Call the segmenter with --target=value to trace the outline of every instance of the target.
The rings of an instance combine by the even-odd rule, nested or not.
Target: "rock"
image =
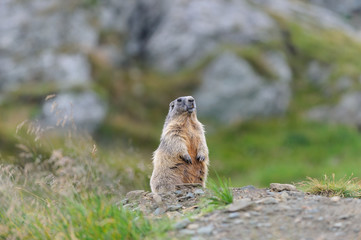
[[[343,95],[339,101],[334,107],[330,106],[321,106],[313,108],[308,112],[307,117],[312,120],[323,121],[334,123],[340,123],[355,126],[359,126],[361,122],[361,92],[357,91],[351,91],[353,92],[348,92]]]
[[[89,21],[87,13],[79,7],[70,6],[67,1],[60,2],[52,0],[48,1],[35,0],[29,2],[5,0],[1,5],[0,14],[0,50],[2,53],[0,57],[0,70],[2,91],[15,90],[23,83],[28,82],[57,81],[57,84],[69,85],[72,86],[75,82],[80,81],[84,82],[90,80],[90,73],[89,64],[83,54],[86,49],[93,48],[97,44],[98,38],[98,34]],[[60,48],[70,47],[77,49],[68,54],[61,53]]]
[[[307,70],[307,75],[308,81],[309,79],[311,83],[317,86],[322,86],[326,84],[330,77],[332,70],[329,66],[319,63],[321,62],[315,61],[313,61],[309,63]]]
[[[197,233],[199,234],[210,235],[214,229],[214,226],[211,224],[208,225],[203,227],[198,228]]]
[[[199,188],[194,190],[194,194],[199,195],[203,195],[206,193],[203,191],[204,190]]]
[[[278,200],[272,197],[268,197],[261,199],[257,201],[256,202],[256,203],[269,204],[277,204],[278,202]]]
[[[126,194],[126,199],[128,199],[128,201],[132,201],[137,200],[143,196],[145,192],[144,190],[133,190],[135,191],[131,191]]]
[[[196,233],[196,231],[195,230],[183,229],[181,231],[180,229],[180,234],[188,235],[192,235]]]
[[[274,13],[282,16],[288,19],[288,21],[293,20],[299,24],[306,25],[313,24],[320,28],[328,29],[333,30],[339,30],[344,32],[350,34],[350,36],[356,36],[356,33],[352,27],[346,23],[346,21],[333,12],[327,9],[313,5],[305,3],[301,1],[277,0],[272,1],[264,0],[254,0],[253,2],[259,6],[265,8]]]
[[[346,214],[341,216],[340,215],[339,220],[345,220],[349,219],[353,217],[354,216],[350,214]]]
[[[256,224],[256,227],[261,228],[268,228],[272,226],[272,224],[270,223],[260,223]]]
[[[235,212],[243,210],[246,210],[252,207],[255,204],[252,201],[248,200],[240,199],[242,200],[238,200],[227,206],[226,208],[228,212]]]
[[[195,196],[192,192],[188,192],[186,196],[184,197],[189,198],[194,198]]]
[[[198,229],[199,228],[199,224],[193,223],[192,223],[188,225],[187,228],[188,229],[195,230],[193,229]]]
[[[134,13],[136,6],[139,1],[127,1],[107,0],[103,0],[98,2],[99,6],[96,13],[99,17],[99,23],[102,29],[109,31],[113,31],[121,34],[125,34],[128,30],[129,26],[128,27],[130,17]]]
[[[224,52],[213,61],[204,71],[202,84],[195,95],[198,100],[197,104],[202,111],[198,114],[205,116],[209,116],[224,122],[228,123],[257,116],[268,116],[281,114],[287,109],[291,95],[289,85],[285,83],[278,82],[272,83],[268,83],[260,76],[255,72],[248,62],[232,53],[228,52]]]
[[[165,213],[166,211],[166,209],[162,207],[160,207],[156,208],[156,210],[152,213],[157,216]]]
[[[176,211],[182,208],[182,205],[178,204],[176,205],[172,205],[168,206],[167,211]]]
[[[89,131],[93,131],[104,119],[107,111],[107,107],[94,92],[88,91],[81,93],[65,93],[59,94],[54,98],[46,102],[43,106],[43,115],[42,124],[46,126],[51,126],[53,127],[57,125],[63,127],[72,127],[75,123],[75,127],[81,129],[85,129]]]
[[[338,0],[308,0],[309,2],[313,4],[318,5],[331,10],[335,12],[341,16],[345,18],[348,18],[349,22],[356,28],[360,28],[360,16],[361,2],[356,0],[346,0],[342,1],[342,5]]]
[[[341,198],[338,196],[334,196],[329,199],[333,202],[339,202]]]
[[[241,215],[237,212],[233,212],[229,214],[228,217],[228,218],[232,219],[235,218],[239,218],[240,216]]]
[[[343,223],[342,222],[338,222],[334,224],[333,223],[333,227],[337,228],[341,228],[343,225]]]
[[[297,191],[296,187],[294,185],[288,184],[272,183],[270,185],[271,190],[278,192],[285,191]]]
[[[282,52],[278,51],[269,51],[264,54],[264,60],[269,69],[273,72],[277,80],[281,82],[287,83],[291,82],[292,78],[292,72],[288,64],[285,56]]]
[[[256,187],[252,185],[248,185],[248,186],[241,187],[240,190],[245,191],[245,190],[250,191],[251,189],[251,191],[256,189]]]
[[[340,101],[332,111],[331,116],[334,121],[349,124],[359,124],[361,121],[361,92],[351,92],[344,95],[343,96]]]
[[[244,44],[256,41],[267,41],[276,38],[275,31],[277,27],[276,23],[267,13],[256,8],[251,4],[244,0],[233,1],[219,0],[196,0],[191,2],[182,0],[174,0],[163,5],[163,13],[161,23],[157,25],[145,47],[150,63],[157,69],[164,72],[176,72],[183,68],[192,67],[206,57],[221,45],[228,44]],[[154,12],[154,8],[149,10]]]
[[[168,218],[173,219],[178,219],[184,216],[179,212],[175,211],[172,212],[167,212],[166,214]]]
[[[345,77],[345,76],[340,78],[336,81],[335,90],[339,92],[348,90],[352,89],[353,85],[354,87],[353,80],[349,77]]]
[[[86,86],[90,84],[91,78],[91,71],[90,66],[87,60],[84,55],[78,54],[56,54],[49,52],[45,52],[47,53],[42,54],[39,61],[39,72],[43,71],[43,78],[48,80],[52,80],[56,82],[60,89],[65,89],[70,88],[76,86]]]
[[[175,229],[182,229],[188,226],[191,222],[189,219],[184,219],[174,224],[173,227]]]

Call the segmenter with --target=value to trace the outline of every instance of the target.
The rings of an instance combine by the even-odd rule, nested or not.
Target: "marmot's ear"
[[[174,108],[174,101],[173,101],[168,105],[170,106],[170,110],[173,110]]]

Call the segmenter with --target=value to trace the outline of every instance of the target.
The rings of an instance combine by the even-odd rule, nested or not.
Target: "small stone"
[[[160,215],[166,212],[165,208],[161,207],[159,207],[152,213],[155,215]]]
[[[236,212],[233,212],[229,214],[228,217],[229,218],[231,219],[238,218],[240,217],[240,213]]]
[[[172,211],[174,212],[168,212],[166,213],[168,217],[168,218],[173,219],[180,219],[183,215],[180,213],[176,211]]]
[[[278,192],[285,191],[297,191],[296,187],[294,185],[288,184],[272,183],[270,185],[271,190],[274,191]]]
[[[333,227],[337,228],[341,228],[343,225],[343,223],[342,222],[338,222],[334,224]]]
[[[198,229],[199,227],[199,225],[195,223],[191,223],[193,224],[189,224],[187,228],[188,229]]]
[[[182,229],[189,225],[191,222],[189,219],[185,219],[183,220],[182,220],[178,222],[173,225],[173,228],[178,230],[181,229]]]
[[[338,196],[334,196],[329,199],[333,202],[337,202],[340,201],[341,198]]]
[[[255,226],[259,228],[265,228],[263,227],[267,228],[272,226],[271,223],[259,223]]]
[[[324,219],[324,217],[319,217],[318,216],[317,221],[323,221]]]
[[[237,219],[233,221],[233,224],[242,224],[245,222],[241,219]]]
[[[286,200],[290,197],[288,193],[286,192],[282,192],[280,195],[280,197],[284,200]]]
[[[194,193],[195,194],[199,195],[203,195],[204,193],[205,192],[201,189],[199,188],[195,190]]]
[[[199,234],[205,234],[207,235],[211,234],[214,229],[213,225],[211,223],[210,225],[199,228],[197,232]]]
[[[193,198],[196,196],[192,193],[191,192],[187,193],[188,194],[184,197],[189,198]]]
[[[261,214],[261,213],[254,211],[250,211],[250,214],[253,216],[260,216]]]
[[[182,208],[182,205],[178,204],[176,205],[172,205],[168,206],[167,211],[176,211]]]
[[[181,232],[179,233],[186,235],[191,235],[196,233],[194,232],[196,231],[187,229],[183,229],[179,231]]]
[[[249,186],[245,186],[241,188],[239,189],[241,190],[254,190],[257,188],[252,185],[247,185]]]
[[[143,190],[133,190],[135,191],[131,191],[126,194],[126,199],[127,197],[128,201],[131,201],[136,200],[143,196],[143,194],[146,192]]]
[[[317,208],[313,208],[305,210],[305,213],[308,214],[312,214],[320,212],[321,211]]]
[[[174,192],[177,197],[181,196],[182,195],[182,191],[181,190],[177,190]]]
[[[247,212],[246,213],[245,212],[243,216],[246,218],[250,218],[251,216],[251,214]]]
[[[191,240],[203,240],[205,239],[199,236],[194,236],[189,239]]]
[[[239,200],[238,200],[231,204],[227,207],[227,211],[231,212],[235,212],[248,209],[254,205],[254,203],[249,200],[243,199]]]
[[[346,214],[339,217],[340,220],[345,220],[350,218],[354,216],[352,215]]]
[[[277,204],[278,202],[278,200],[272,197],[267,197],[262,199],[261,199],[256,202],[256,203],[271,204]]]

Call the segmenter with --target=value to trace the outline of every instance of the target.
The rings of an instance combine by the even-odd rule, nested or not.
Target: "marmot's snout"
[[[193,97],[189,96],[190,97],[186,97],[185,100],[186,110],[189,112],[187,113],[192,113],[195,109],[196,108],[195,101]]]

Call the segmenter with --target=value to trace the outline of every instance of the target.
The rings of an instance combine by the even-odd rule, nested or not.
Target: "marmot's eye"
[[[174,107],[174,104],[172,104],[171,107],[172,111]]]
[[[182,100],[183,99],[179,98],[178,97],[177,102],[181,102]]]

